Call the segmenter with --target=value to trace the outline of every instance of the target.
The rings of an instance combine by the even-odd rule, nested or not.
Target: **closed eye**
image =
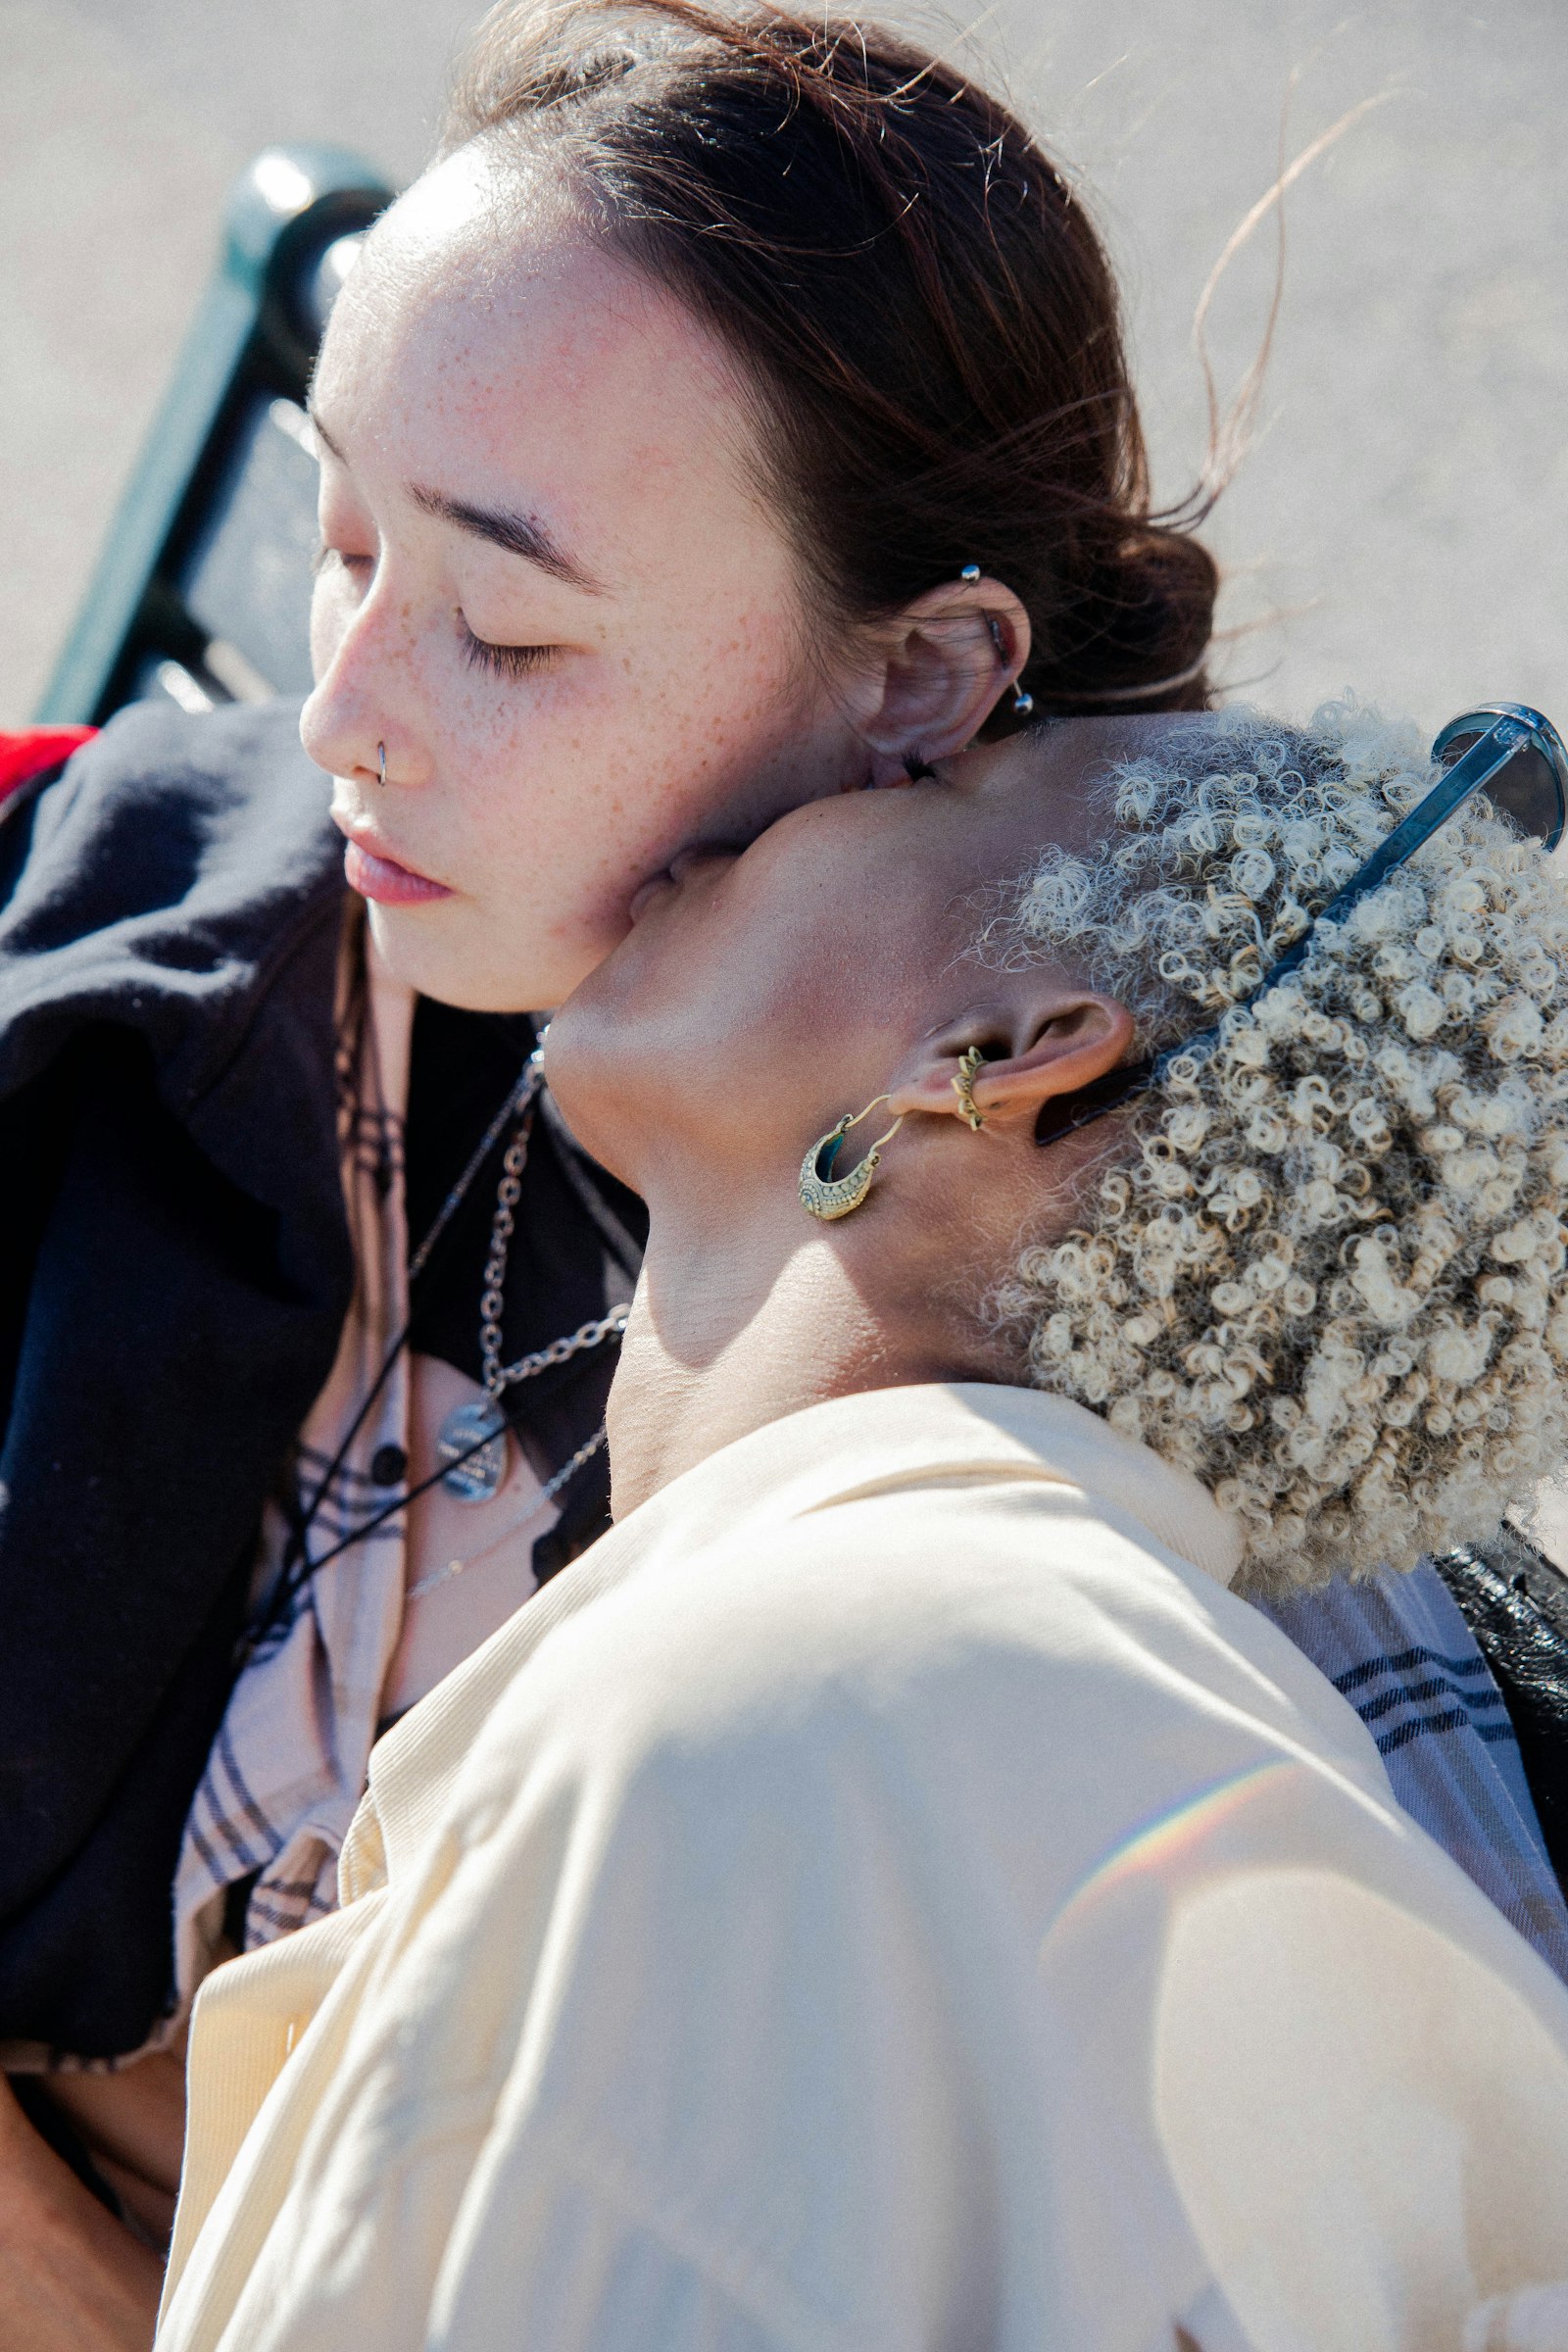
[[[497,644],[477,637],[465,622],[461,624],[461,641],[464,658],[471,666],[505,678],[514,680],[537,671],[548,663],[555,650],[552,646]]]
[[[352,555],[318,538],[312,551],[311,565],[313,575],[318,576],[334,565],[352,573],[373,567],[374,559],[370,557]]]

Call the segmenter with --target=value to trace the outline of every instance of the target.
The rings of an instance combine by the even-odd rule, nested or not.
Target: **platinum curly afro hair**
[[[1484,1539],[1561,1463],[1568,1441],[1568,1297],[1562,1289],[1568,1182],[1568,898],[1552,865],[1483,802],[1474,803],[1342,923],[1320,929],[1299,971],[1247,1004],[1267,969],[1431,780],[1419,737],[1348,705],[1328,707],[1299,732],[1241,710],[1173,725],[1153,756],[1122,762],[1107,780],[1117,827],[1091,858],[1049,852],[988,942],[1009,964],[1064,956],[1133,1009],[1145,1053],[1220,1022],[1212,1055],[1178,1059],[1167,1087],[1105,1126],[1116,1163],[1100,1158],[1085,1182],[1076,1230],[1026,1250],[997,1304],[1027,1330],[1031,1374],[1194,1472],[1242,1525],[1252,1591],[1299,1587]]]

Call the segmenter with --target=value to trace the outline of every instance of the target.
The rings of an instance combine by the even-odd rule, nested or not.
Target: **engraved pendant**
[[[438,1459],[454,1465],[442,1475],[441,1486],[462,1501],[478,1503],[493,1499],[506,1478],[508,1463],[508,1441],[504,1414],[494,1397],[487,1396],[456,1406],[443,1420],[437,1438]]]

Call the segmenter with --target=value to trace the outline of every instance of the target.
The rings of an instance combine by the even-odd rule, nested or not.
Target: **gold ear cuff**
[[[985,1124],[984,1114],[979,1112],[973,1101],[972,1088],[976,1076],[984,1064],[985,1058],[978,1047],[971,1047],[960,1056],[957,1075],[950,1082],[959,1102],[960,1113],[972,1132],[979,1132]]]

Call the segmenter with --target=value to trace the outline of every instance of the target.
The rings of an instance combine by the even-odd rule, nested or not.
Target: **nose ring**
[[[387,779],[386,766],[386,755],[384,742],[378,742],[377,748],[378,760],[378,781],[381,787],[385,787]]]

